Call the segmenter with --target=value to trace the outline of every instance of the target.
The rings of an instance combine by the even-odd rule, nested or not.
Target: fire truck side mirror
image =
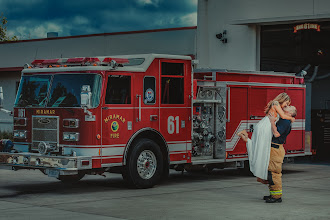
[[[1,86],[0,89],[0,108],[3,108],[4,101],[3,94],[3,90]]]
[[[91,90],[90,85],[83,85],[81,89],[81,95],[80,93],[81,99],[81,107],[85,107],[90,108],[91,106],[91,98],[92,94]]]

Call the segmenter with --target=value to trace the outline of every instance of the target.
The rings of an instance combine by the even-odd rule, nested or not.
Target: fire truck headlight
[[[70,139],[70,135],[67,133],[63,133],[63,140],[69,140]]]
[[[13,134],[14,138],[25,139],[26,139],[27,135],[26,136],[27,132],[28,131],[20,130],[14,130]]]
[[[14,131],[13,134],[14,138],[19,138],[19,131]]]
[[[64,132],[63,135],[63,140],[66,141],[79,141],[79,133],[75,132]]]
[[[27,122],[27,119],[26,118],[22,118],[14,117],[14,126],[26,126]]]

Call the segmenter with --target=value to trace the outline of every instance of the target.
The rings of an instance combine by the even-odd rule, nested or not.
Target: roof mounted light
[[[31,65],[36,66],[45,66],[58,65],[59,63],[59,59],[45,59],[43,60],[34,60],[31,64]]]
[[[66,63],[81,64],[89,64],[87,63],[91,64],[100,62],[100,60],[98,58],[94,57],[85,57],[81,58],[70,58],[66,60]]]
[[[120,58],[116,58],[106,57],[103,61],[103,63],[111,63],[111,61],[115,61],[116,63],[121,64],[129,63],[129,60],[128,59]]]
[[[102,61],[97,57],[79,57],[75,58],[70,58],[50,59],[39,59],[35,60],[31,63],[31,67],[27,64],[26,66],[25,64],[25,68],[29,68],[34,67],[41,68],[49,67],[47,68],[54,67],[59,67],[78,66],[87,66],[91,65],[95,66],[100,65],[106,65],[115,68],[119,66],[123,66],[123,64],[128,63],[129,63],[129,59],[119,58],[107,57],[102,60]]]
[[[34,60],[31,64],[35,66],[37,65],[41,65],[44,60]]]
[[[68,59],[67,59],[66,63],[82,63],[85,58],[70,58]]]
[[[59,64],[58,63],[59,59],[47,59],[43,61],[42,64],[47,65]]]

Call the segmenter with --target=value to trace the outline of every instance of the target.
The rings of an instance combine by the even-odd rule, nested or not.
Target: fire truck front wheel
[[[139,139],[132,147],[131,145],[132,149],[128,157],[126,165],[124,168],[123,175],[124,180],[134,187],[139,188],[148,188],[152,187],[158,183],[161,177],[162,172],[163,168],[163,160],[161,151],[159,146],[153,141],[149,139]]]

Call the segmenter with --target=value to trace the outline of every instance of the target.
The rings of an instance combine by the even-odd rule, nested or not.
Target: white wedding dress
[[[273,136],[271,127],[271,123],[267,115],[262,120],[257,123],[254,129],[251,139],[248,139],[246,146],[248,153],[250,170],[255,176],[265,180],[267,180],[268,173],[268,169],[270,154],[272,136]]]

